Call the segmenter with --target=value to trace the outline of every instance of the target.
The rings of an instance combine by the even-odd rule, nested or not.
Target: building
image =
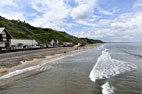
[[[59,41],[57,40],[51,40],[50,45],[53,47],[59,47]]]
[[[0,50],[3,48],[9,48],[10,46],[10,42],[12,38],[12,37],[9,33],[4,27],[0,27]]]
[[[32,48],[39,48],[38,44],[39,43],[35,41],[37,40],[23,39],[13,39],[9,32],[3,27],[0,27],[0,51],[10,49],[17,49]]]
[[[74,45],[74,43],[72,42],[64,42],[63,45],[65,47],[73,47]]]

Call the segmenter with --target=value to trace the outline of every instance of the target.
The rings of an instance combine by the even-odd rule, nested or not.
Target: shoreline
[[[71,49],[69,50],[64,50],[63,52],[59,53],[55,51],[56,53],[52,55],[47,55],[41,58],[32,58],[32,60],[24,61],[19,62],[22,63],[9,68],[1,68],[0,71],[0,81],[1,79],[10,78],[12,76],[12,77],[15,76],[16,76],[29,71],[34,70],[34,68],[36,69],[41,67],[55,60],[55,61],[59,59],[63,58],[68,55],[70,55],[74,53],[83,51],[93,48],[95,48],[101,45],[103,43],[99,43],[95,44],[90,44],[83,47],[71,47]],[[11,75],[13,74],[13,76]]]

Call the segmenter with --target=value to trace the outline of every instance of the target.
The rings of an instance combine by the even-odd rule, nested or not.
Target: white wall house
[[[10,41],[12,38],[12,37],[4,27],[0,27],[0,49],[9,47],[10,45]]]
[[[38,46],[37,47],[38,44],[39,43],[35,41],[37,40],[27,39],[13,39],[9,32],[4,28],[6,27],[0,27],[0,50],[2,50],[10,48],[15,47],[14,49],[18,49],[16,48],[17,46],[19,50],[19,47],[21,49],[25,47],[30,48],[37,48]]]

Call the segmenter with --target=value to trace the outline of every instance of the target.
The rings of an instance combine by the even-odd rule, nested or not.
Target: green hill
[[[78,38],[74,36],[70,35],[65,32],[58,31],[48,28],[44,28],[34,27],[27,23],[20,21],[15,20],[11,20],[5,19],[6,18],[0,16],[0,27],[5,27],[8,31],[13,37],[13,38],[18,39],[34,39],[40,43],[49,43],[52,39],[56,39],[60,41],[60,43],[67,42],[71,42],[76,43],[80,42],[81,43],[98,43],[103,42],[99,40],[95,40],[86,38]]]

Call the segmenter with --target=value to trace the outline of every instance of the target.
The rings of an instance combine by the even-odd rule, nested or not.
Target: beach
[[[102,44],[99,43],[97,44],[93,44],[87,45],[83,47],[63,47],[53,48],[41,49],[35,50],[23,51],[15,52],[0,54],[0,76],[2,76],[9,73],[10,72],[11,72],[22,69],[37,65],[41,63],[41,62],[47,60],[45,61],[56,59],[54,58],[62,57],[68,54],[72,54],[72,53],[80,51],[85,50],[92,48],[97,47]]]

